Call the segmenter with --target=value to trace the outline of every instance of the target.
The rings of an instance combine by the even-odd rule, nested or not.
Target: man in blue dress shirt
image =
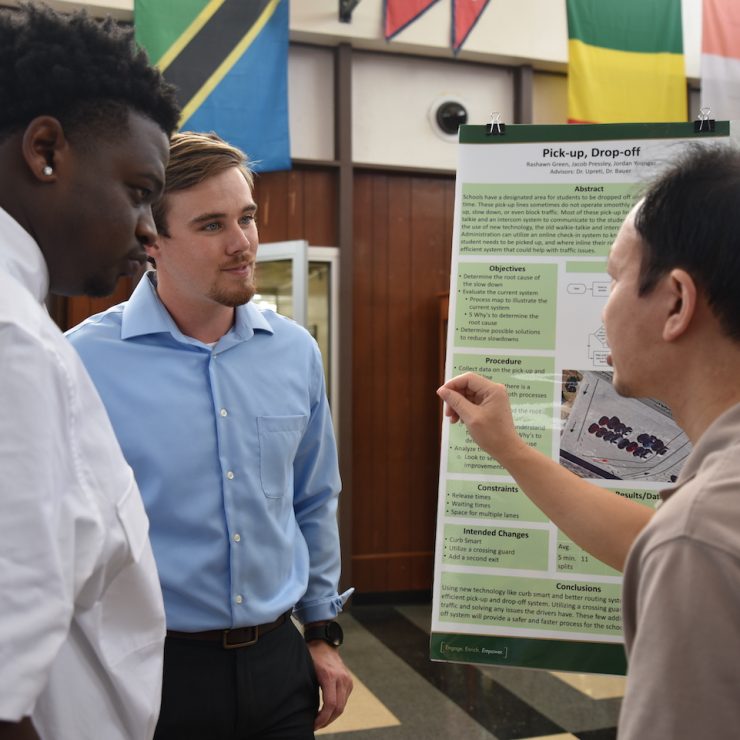
[[[336,512],[340,484],[335,444],[319,349],[309,334],[294,322],[249,303],[255,291],[254,274],[258,237],[250,171],[243,153],[212,134],[181,133],[173,136],[164,197],[153,210],[159,236],[146,250],[157,268],[143,277],[129,301],[87,320],[69,333],[102,397],[127,460],[134,469],[150,520],[150,535],[161,580],[168,626],[162,708],[155,739],[309,738],[342,713],[353,683],[337,651],[342,632],[334,620],[348,594],[337,594],[340,558]],[[290,619],[291,612],[304,626],[305,641]]]

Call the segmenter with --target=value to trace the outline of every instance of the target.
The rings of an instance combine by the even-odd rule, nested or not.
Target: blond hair
[[[246,154],[239,149],[227,143],[215,133],[180,132],[173,135],[170,142],[170,156],[165,175],[165,186],[162,196],[152,207],[153,216],[158,232],[167,236],[166,216],[167,214],[168,194],[188,189],[197,185],[209,178],[233,167],[239,169],[251,189],[253,185],[253,173],[248,164],[249,160]]]

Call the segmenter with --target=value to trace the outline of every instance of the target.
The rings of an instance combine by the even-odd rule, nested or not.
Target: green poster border
[[[597,643],[540,638],[536,639],[439,632],[432,632],[430,639],[430,658],[437,661],[470,663],[615,675],[626,676],[627,664],[624,646],[620,643]]]
[[[695,133],[694,122],[678,123],[565,124],[542,125],[524,124],[507,124],[503,134],[489,134],[491,125],[462,125],[459,129],[459,144],[495,144],[530,143],[556,141],[568,142],[633,139],[690,138],[694,137],[698,139],[724,137],[730,135],[730,121],[715,121],[715,130]]]
[[[518,667],[626,676],[627,662],[623,644],[543,638],[524,638],[508,636],[439,632],[432,632],[430,639],[430,659],[437,661]],[[492,125],[462,125],[459,130],[459,144],[496,144],[562,142],[584,143],[596,141],[638,141],[662,139],[697,140],[730,137],[730,121],[714,121],[714,131],[696,132],[694,122],[678,123],[564,124],[543,125],[521,124],[507,124],[503,134],[489,134]]]

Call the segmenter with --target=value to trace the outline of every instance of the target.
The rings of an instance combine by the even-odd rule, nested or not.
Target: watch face
[[[343,631],[340,625],[336,622],[332,621],[325,625],[327,642],[335,647],[339,647],[343,642]]]

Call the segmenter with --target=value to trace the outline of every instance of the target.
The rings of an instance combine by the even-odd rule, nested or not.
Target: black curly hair
[[[25,126],[38,115],[50,115],[59,119],[69,138],[83,142],[93,133],[95,138],[117,135],[125,125],[129,111],[134,110],[156,122],[168,136],[175,130],[180,116],[174,87],[165,82],[160,72],[150,66],[145,52],[135,46],[132,30],[119,27],[109,18],[101,22],[92,19],[83,10],[65,16],[45,6],[26,3],[17,11],[0,11],[0,141]]]

